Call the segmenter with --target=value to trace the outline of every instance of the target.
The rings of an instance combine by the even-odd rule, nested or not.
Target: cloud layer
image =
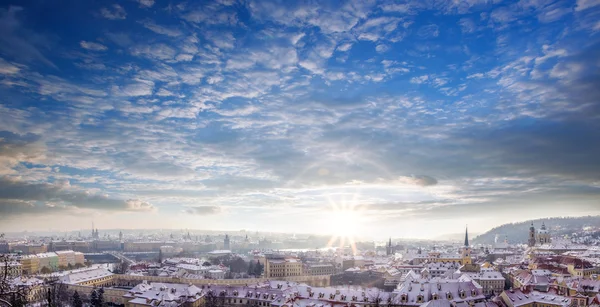
[[[600,192],[600,90],[600,6],[597,1],[411,1],[401,4],[386,1],[298,2],[260,1],[174,2],[170,4],[143,0],[118,3],[81,3],[61,10],[66,13],[47,19],[36,18],[55,4],[41,2],[30,7],[0,6],[0,188],[0,218],[5,229],[61,227],[59,221],[83,213],[86,221],[75,221],[74,227],[84,227],[92,218],[100,225],[112,225],[122,216],[137,216],[131,227],[254,229],[299,232],[318,231],[325,214],[341,207],[360,210],[363,233],[373,236],[432,236],[469,223],[474,232],[517,219],[558,215],[600,214],[597,202]],[[42,215],[60,217],[47,222],[27,222]],[[427,231],[415,232],[413,227],[425,227]],[[93,20],[82,25],[78,18]],[[77,33],[64,30],[79,26]]]

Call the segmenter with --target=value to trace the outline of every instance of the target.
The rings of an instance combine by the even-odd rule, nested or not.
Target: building
[[[74,251],[70,250],[66,251],[56,251],[55,253],[57,254],[58,258],[58,264],[59,268],[64,268],[73,267],[75,264],[75,255]]]
[[[230,250],[231,249],[230,246],[230,239],[228,235],[226,233],[224,240],[224,248],[222,249],[226,250]]]
[[[200,307],[204,302],[204,295],[199,287],[192,285],[168,283],[151,283],[143,282],[130,290],[123,296],[127,301],[125,304],[126,307],[166,306],[175,307],[179,306],[194,307]]]
[[[396,295],[391,302],[392,305],[407,306],[418,306],[431,301],[446,300],[454,304],[463,302],[470,306],[475,303],[484,302],[485,296],[481,291],[477,284],[472,281],[446,280],[419,280],[407,279],[406,281],[398,285],[398,289],[394,291]]]
[[[488,270],[483,270],[476,273],[464,273],[460,278],[467,277],[478,283],[482,287],[482,291],[484,295],[496,295],[501,293],[504,291],[505,283],[505,279],[500,272],[496,271]]]
[[[25,256],[21,256],[17,259],[22,266],[22,274],[29,275],[38,273],[40,268],[39,267],[40,260],[39,259],[36,255],[23,255]]]
[[[530,247],[534,247],[536,244],[536,235],[535,228],[532,221],[530,228],[529,229],[528,246]]]
[[[462,249],[461,257],[462,259],[461,264],[464,265],[468,265],[472,264],[471,252],[471,248],[469,244],[468,232],[468,228],[466,228],[465,231],[465,238],[464,245]]]
[[[556,295],[552,295],[545,293],[533,292],[525,293],[519,290],[508,290],[501,293],[500,298],[504,304],[508,307],[566,307],[571,306],[572,301],[570,298]]]
[[[393,255],[394,253],[393,247],[392,246],[392,242],[391,238],[390,238],[388,243],[386,247],[386,255],[389,256]]]
[[[44,284],[44,281],[36,278],[21,276],[22,277],[17,277],[11,280],[10,283],[13,286],[25,289],[26,299],[28,306],[33,306],[35,305],[42,306],[42,304],[47,302],[46,299],[46,288]]]
[[[0,264],[1,265],[0,270],[0,276],[6,276],[10,278],[13,278],[21,276],[23,272],[22,269],[22,264],[16,261],[8,261],[10,262],[5,262]]]
[[[539,245],[550,244],[551,242],[550,234],[546,228],[545,223],[542,223],[541,229],[539,231],[537,235],[537,242]]]
[[[286,258],[282,256],[273,256],[273,255],[266,258],[264,271],[265,277],[269,278],[278,277],[301,276],[303,267],[302,263],[299,259],[293,258]]]
[[[84,265],[85,263],[85,257],[83,253],[79,252],[74,252],[74,255],[75,265]]]
[[[112,284],[114,279],[115,275],[109,271],[103,268],[97,268],[91,269],[79,270],[66,275],[60,277],[59,280],[62,283],[70,285],[97,286],[99,287],[106,286]]]
[[[40,272],[46,273],[54,271],[57,271],[59,266],[58,263],[58,256],[56,253],[52,252],[46,252],[48,253],[43,253],[35,255],[39,258],[39,268]]]
[[[336,269],[334,265],[330,263],[310,263],[306,264],[304,269],[305,273],[305,275],[333,275],[336,273]]]
[[[43,244],[40,244],[29,243],[25,244],[17,244],[13,246],[11,251],[13,252],[25,254],[34,254],[43,253],[47,252],[47,245]]]

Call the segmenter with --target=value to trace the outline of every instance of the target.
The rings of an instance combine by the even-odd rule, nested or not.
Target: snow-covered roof
[[[64,283],[71,284],[77,284],[113,275],[114,274],[104,268],[96,268],[92,269],[74,272],[60,277],[60,281]]]

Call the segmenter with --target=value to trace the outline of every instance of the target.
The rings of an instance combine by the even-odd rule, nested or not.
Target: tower
[[[391,236],[389,240],[389,241],[386,247],[386,255],[389,256],[393,254],[394,253],[392,247],[392,243]]]
[[[119,233],[119,241],[122,241],[123,239],[123,235],[121,230]]]
[[[465,236],[464,245],[462,249],[462,263],[463,265],[472,263],[471,254],[471,248],[469,244],[468,235],[468,229],[466,226],[465,232]]]
[[[226,235],[224,241],[224,249],[226,250],[230,250],[230,240],[227,234]]]
[[[547,244],[551,243],[550,234],[545,225],[543,222],[540,231],[539,229],[537,241],[540,245]]]
[[[533,223],[532,221],[530,228],[529,229],[528,247],[534,247],[536,244],[536,240],[535,229]]]

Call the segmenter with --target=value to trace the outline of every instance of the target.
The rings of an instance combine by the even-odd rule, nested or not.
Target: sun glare
[[[332,235],[331,239],[329,240],[328,247],[334,247],[336,246],[342,248],[348,246],[352,249],[353,253],[356,253],[355,238],[360,232],[361,226],[361,213],[357,205],[357,196],[355,193],[350,201],[344,200],[337,202],[328,197],[328,199],[331,206],[328,219],[329,227],[329,231]]]

